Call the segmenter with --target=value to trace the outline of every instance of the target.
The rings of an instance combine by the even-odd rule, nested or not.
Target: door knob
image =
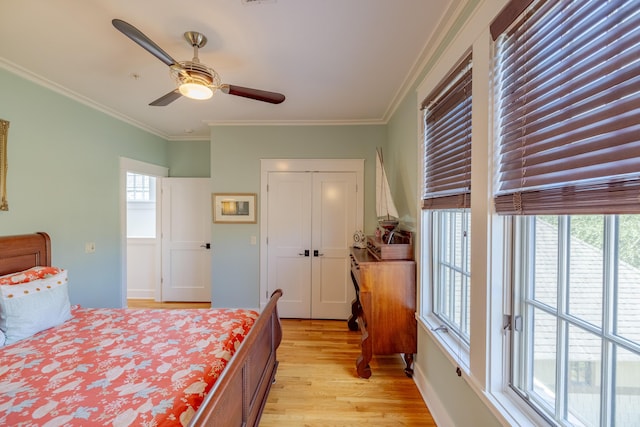
[[[319,251],[320,250],[314,250],[314,257],[323,256],[324,256],[324,254],[320,254]]]
[[[210,249],[211,248],[211,244],[209,243],[207,243],[199,246],[202,248]]]
[[[299,253],[300,256],[303,256],[308,257],[310,255],[310,251],[309,250],[305,250],[304,253]]]

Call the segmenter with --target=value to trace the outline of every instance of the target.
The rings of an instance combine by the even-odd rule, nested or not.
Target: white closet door
[[[272,290],[283,289],[283,296],[278,302],[279,315],[288,318],[311,318],[311,282],[311,174],[302,172],[275,172],[268,175],[268,286]]]
[[[280,288],[284,293],[279,302],[279,314],[285,318],[310,318],[347,319],[351,312],[351,303],[356,296],[350,278],[349,248],[356,225],[357,209],[356,172],[270,172],[268,176],[267,208],[268,212],[267,231],[268,240],[267,249],[268,289],[273,290]]]
[[[312,192],[313,198],[312,229],[312,279],[311,283],[312,299],[312,318],[321,319],[347,319],[351,313],[351,303],[356,296],[350,276],[350,267],[349,248],[353,241],[352,237],[356,226],[356,174],[349,172],[319,172],[313,174],[313,185]]]

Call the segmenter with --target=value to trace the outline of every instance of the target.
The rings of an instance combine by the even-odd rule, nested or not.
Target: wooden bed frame
[[[269,302],[213,387],[192,419],[189,425],[193,427],[198,426],[258,426],[263,409],[277,370],[276,350],[282,340],[282,331],[277,309],[277,302],[282,294],[282,290],[275,290]],[[40,231],[39,233],[0,237],[0,275],[21,271],[36,266],[51,266],[51,247],[49,235]]]

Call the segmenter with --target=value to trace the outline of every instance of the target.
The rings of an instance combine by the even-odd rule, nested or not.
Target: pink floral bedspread
[[[187,424],[258,316],[256,311],[236,309],[154,310],[88,309],[73,307],[71,319],[63,324],[11,345],[0,347],[0,425],[13,426],[178,426]]]

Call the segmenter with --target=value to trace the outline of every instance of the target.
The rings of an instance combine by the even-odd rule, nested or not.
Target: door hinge
[[[522,331],[522,316],[520,315],[513,316],[506,313],[503,317],[503,330],[507,331],[513,331],[518,332]]]

